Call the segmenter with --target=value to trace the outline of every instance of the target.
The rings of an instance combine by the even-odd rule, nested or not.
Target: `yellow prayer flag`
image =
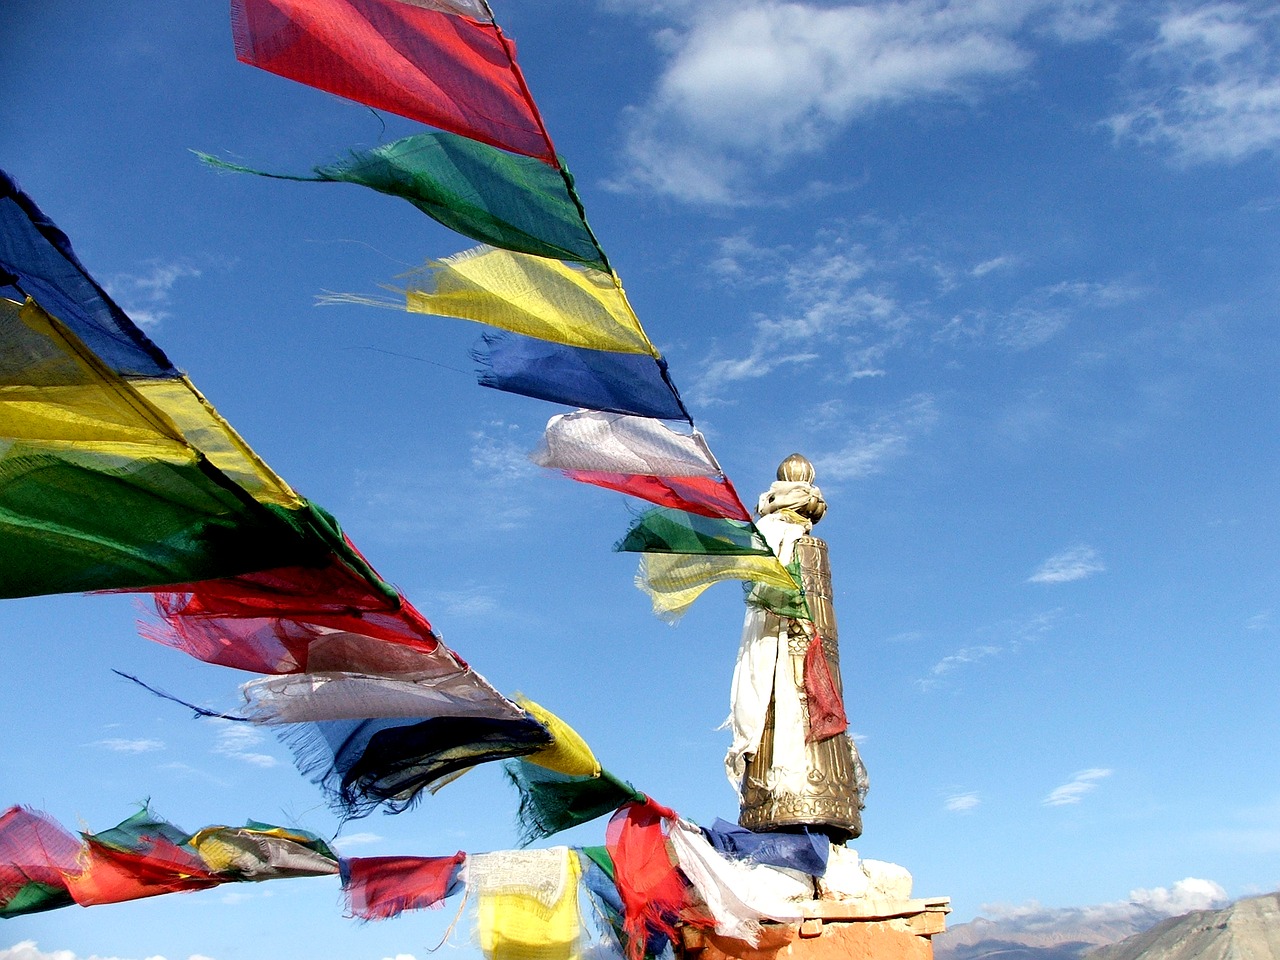
[[[586,742],[572,727],[537,703],[522,697],[517,697],[517,702],[547,728],[553,737],[553,745],[520,758],[564,775],[598,777],[601,773],[601,766]]]
[[[615,278],[599,270],[540,257],[483,246],[430,264],[410,277],[406,297],[409,311],[468,319],[538,339],[597,350],[658,356]]]

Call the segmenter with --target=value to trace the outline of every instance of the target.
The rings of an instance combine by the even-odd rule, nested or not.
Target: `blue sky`
[[[611,261],[716,455],[749,501],[793,449],[813,458],[831,510],[818,530],[831,544],[848,711],[872,778],[859,852],[909,867],[920,894],[952,896],[956,919],[1127,901],[1183,905],[1179,891],[1267,892],[1280,882],[1280,762],[1270,740],[1280,718],[1277,310],[1280,254],[1280,45],[1270,4],[1019,0],[848,4],[625,0],[498,1],[494,5]],[[482,332],[475,324],[355,306],[315,307],[320,292],[376,293],[402,271],[471,246],[403,203],[354,188],[211,174],[189,149],[290,173],[419,128],[234,62],[225,4],[12,2],[0,12],[8,42],[0,70],[0,162],[70,235],[83,261],[281,475],[337,515],[380,572],[401,586],[456,649],[505,693],[525,692],[576,725],[611,770],[700,823],[737,814],[720,766],[742,598],[735,586],[714,587],[675,629],[655,620],[632,582],[634,558],[609,552],[630,520],[623,497],[544,474],[525,459],[556,407],[476,387],[466,351]],[[240,677],[141,641],[130,597],[12,599],[0,605],[8,695],[0,701],[5,797],[96,830],[115,824],[141,799],[186,828],[256,818],[332,833],[338,825],[274,740],[194,719],[115,678],[114,666],[199,702],[231,708]],[[8,921],[0,933],[4,960],[89,958],[420,957],[443,934],[454,909],[361,926],[342,917],[336,882],[282,881]],[[335,844],[350,856],[509,848],[516,800],[496,769],[479,769],[406,814],[347,824]],[[600,842],[600,824],[575,830],[568,842]]]

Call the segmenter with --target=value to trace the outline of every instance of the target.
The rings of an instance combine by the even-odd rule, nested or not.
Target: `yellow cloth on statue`
[[[433,263],[416,276],[411,274],[405,300],[410,311],[468,319],[538,339],[597,350],[658,356],[616,280],[607,273],[550,259],[481,246],[473,250]]]
[[[651,598],[654,614],[670,622],[679,619],[702,592],[715,583],[727,580],[739,580],[766,584],[790,591],[796,590],[795,580],[775,556],[733,556],[653,553],[642,556],[635,584]]]
[[[517,703],[548,729],[554,739],[551,746],[520,758],[526,761],[569,776],[599,777],[602,767],[586,742],[572,727],[537,703],[522,697],[517,697]]]
[[[472,857],[468,869],[485,864],[483,876],[478,883],[478,924],[481,949],[488,960],[578,960],[581,956],[582,922],[578,904],[580,869],[577,857],[565,846],[538,851],[510,851]]]

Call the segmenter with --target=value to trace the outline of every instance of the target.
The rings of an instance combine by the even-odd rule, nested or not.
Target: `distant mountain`
[[[1280,960],[1280,893],[1239,901],[1221,910],[1197,910],[1172,918],[1165,912],[1135,903],[1071,910],[1039,910],[996,921],[983,918],[955,926],[933,939],[935,960],[1079,960],[1087,956],[1088,960]]]
[[[1195,911],[1179,918],[1171,918],[1146,931],[1091,953],[1088,960],[1225,960],[1280,960],[1280,892],[1241,900],[1224,909]]]
[[[1077,960],[1090,951],[1102,946],[1115,943],[1143,931],[1164,919],[1164,915],[1143,913],[1133,917],[1092,923],[1074,916],[1052,924],[1041,923],[1031,926],[1015,921],[995,921],[982,918],[949,928],[946,933],[933,938],[935,960]]]

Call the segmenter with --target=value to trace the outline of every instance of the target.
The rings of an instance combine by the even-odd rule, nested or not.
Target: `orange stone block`
[[[697,938],[686,936],[681,953],[685,960],[933,960],[931,939],[903,929],[901,921],[881,920],[877,921],[808,921],[804,924],[766,924],[757,946],[702,930]]]

